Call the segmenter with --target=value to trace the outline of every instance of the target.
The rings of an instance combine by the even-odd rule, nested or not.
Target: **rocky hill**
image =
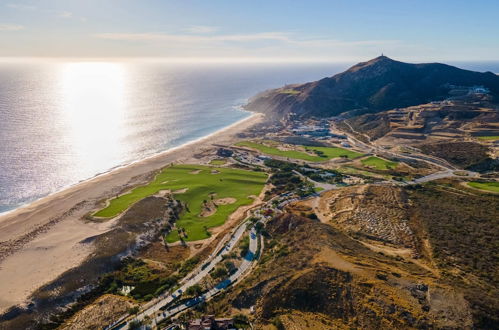
[[[373,251],[332,226],[298,216],[288,214],[274,219],[267,228],[271,237],[267,242],[267,252],[262,256],[259,266],[246,281],[213,307],[213,313],[228,313],[227,306],[243,310],[255,305],[255,328],[262,329],[340,329],[347,328],[378,329],[457,328],[461,325],[472,326],[471,314],[463,295],[450,286],[437,280],[434,275],[426,269],[394,257]]]
[[[490,195],[471,192],[449,182],[442,182],[434,186],[402,188],[377,185],[362,186],[328,192],[320,196],[312,211],[319,215],[322,222],[301,216],[304,210],[300,203],[296,204],[296,212],[292,209],[270,221],[266,228],[265,250],[255,270],[239,285],[206,306],[202,312],[223,315],[243,312],[253,307],[254,327],[260,329],[480,329],[494,328],[497,323],[497,265],[494,261],[494,238],[497,221],[497,199]]]
[[[499,76],[489,72],[484,73],[474,72],[439,63],[417,64],[412,64],[395,61],[383,55],[367,62],[362,62],[339,74],[313,82],[302,84],[288,85],[281,88],[266,91],[257,95],[251,99],[246,108],[251,111],[262,112],[276,118],[283,117],[292,112],[301,117],[311,116],[324,117],[334,116],[349,111],[358,109],[364,112],[376,112],[399,107],[405,107],[444,99],[452,95],[457,95],[473,91],[472,86],[482,86],[486,89],[474,90],[481,92],[488,92],[495,98],[499,93]]]

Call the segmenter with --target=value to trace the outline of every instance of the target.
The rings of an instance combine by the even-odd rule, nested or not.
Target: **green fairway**
[[[256,149],[265,154],[308,161],[315,162],[323,162],[333,158],[344,156],[350,159],[356,158],[361,156],[363,154],[341,148],[335,147],[307,147],[303,146],[310,154],[305,152],[294,150],[281,150],[275,147],[268,146],[263,144],[249,141],[243,141],[236,144],[238,146],[248,147]],[[322,153],[322,157],[314,153]],[[273,140],[271,144],[277,144]]]
[[[480,137],[476,137],[480,140],[488,141],[492,141],[499,140],[499,136],[478,136]]]
[[[209,162],[210,165],[222,165],[226,164],[226,160],[222,159],[214,159]]]
[[[488,191],[495,192],[499,193],[499,182],[469,182],[468,185],[475,188]]]
[[[152,182],[147,185],[138,187],[128,193],[111,200],[108,206],[93,215],[108,218],[118,215],[134,203],[146,197],[154,194],[162,190],[171,190],[177,199],[186,203],[188,207],[187,211],[183,213],[177,223],[177,227],[185,228],[187,235],[186,240],[191,241],[207,238],[208,234],[205,229],[222,225],[230,214],[234,212],[239,206],[252,203],[251,195],[258,195],[267,179],[267,175],[262,172],[255,172],[237,169],[225,168],[214,168],[209,166],[195,165],[175,165],[160,172]],[[235,198],[235,203],[224,205],[218,205],[215,213],[204,217],[200,215],[202,207],[204,201],[210,201],[212,194],[214,200],[226,198]],[[179,240],[177,232],[174,231],[167,236],[167,242],[173,242]],[[181,192],[175,194],[177,190]]]
[[[364,166],[369,167],[371,167],[378,170],[387,170],[396,168],[398,164],[397,162],[388,161],[377,157],[372,156],[365,159],[362,159],[361,162]]]
[[[343,166],[335,170],[343,174],[359,175],[368,177],[379,178],[391,179],[391,176],[377,173],[375,173],[348,166]]]

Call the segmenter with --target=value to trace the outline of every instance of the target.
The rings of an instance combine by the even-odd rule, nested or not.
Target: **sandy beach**
[[[209,136],[98,176],[41,199],[30,204],[0,216],[0,313],[14,305],[23,303],[32,292],[42,285],[54,279],[67,270],[79,264],[90,254],[92,248],[80,242],[87,238],[104,232],[112,228],[112,221],[98,223],[81,220],[84,216],[94,209],[100,201],[115,195],[128,186],[142,181],[152,172],[173,162],[196,163],[194,155],[213,147],[213,144],[231,144],[238,140],[236,134],[263,120],[261,114],[254,114],[249,117]]]

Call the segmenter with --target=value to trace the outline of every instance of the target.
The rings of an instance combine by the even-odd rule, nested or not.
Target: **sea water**
[[[285,84],[309,81],[334,74],[347,68],[350,64],[216,64],[125,61],[86,62],[78,61],[0,61],[0,212],[8,211],[96,175],[200,138],[232,124],[251,115],[240,108],[248,98],[260,91]]]

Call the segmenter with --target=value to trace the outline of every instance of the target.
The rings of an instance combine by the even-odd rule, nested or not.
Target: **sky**
[[[121,58],[165,58],[182,61],[198,60],[296,62],[321,61],[326,62],[364,60],[384,54],[396,59],[412,61],[476,61],[499,60],[499,0],[493,0],[300,0],[244,0],[175,0],[0,0],[0,57],[20,58],[31,57]]]

